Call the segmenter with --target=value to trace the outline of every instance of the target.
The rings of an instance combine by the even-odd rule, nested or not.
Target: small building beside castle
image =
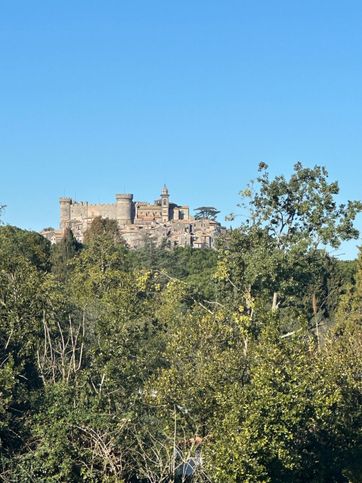
[[[78,202],[66,197],[60,198],[60,224],[59,229],[45,229],[40,233],[54,244],[62,239],[65,229],[70,228],[78,241],[83,243],[84,235],[94,219],[98,217],[116,220],[122,237],[130,248],[137,248],[142,246],[147,239],[154,241],[159,247],[162,243],[171,248],[177,246],[199,248],[213,248],[216,238],[223,229],[217,221],[206,219],[196,219],[190,215],[190,211],[188,206],[171,203],[168,188],[164,185],[160,197],[153,204],[133,200],[133,194],[116,194],[114,204],[91,204],[87,202]]]

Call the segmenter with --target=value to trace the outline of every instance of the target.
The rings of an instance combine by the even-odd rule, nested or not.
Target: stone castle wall
[[[61,239],[66,228],[70,228],[79,242],[83,242],[84,235],[94,219],[98,217],[113,219],[117,221],[121,235],[130,247],[135,248],[143,245],[146,239],[151,239],[158,245],[166,241],[169,247],[182,246],[189,246],[197,248],[206,247],[210,248],[214,246],[215,239],[222,229],[218,222],[210,220],[195,220],[190,215],[190,211],[188,206],[170,203],[168,188],[164,186],[160,199],[153,204],[142,202],[133,202],[133,194],[117,194],[115,204],[91,204],[87,202],[78,202],[68,198],[60,198],[60,230],[49,230],[41,233],[54,244]]]
[[[100,216],[104,218],[116,219],[116,204],[94,204],[82,203],[72,202],[70,214],[71,219],[75,219],[94,218]]]

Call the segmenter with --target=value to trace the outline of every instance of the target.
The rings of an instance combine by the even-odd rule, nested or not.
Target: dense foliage
[[[250,217],[237,229],[227,231],[216,250],[166,249],[147,241],[142,249],[131,251],[121,241],[114,222],[96,219],[82,247],[68,229],[59,245],[52,246],[40,235],[9,226],[0,226],[0,480],[12,482],[74,482],[78,481],[153,482],[191,481],[202,482],[362,482],[362,250],[355,262],[342,262],[329,255],[323,243],[337,247],[340,241],[358,236],[352,222],[361,207],[356,201],[340,207],[334,201],[339,186],[328,182],[324,168],[305,169],[298,164],[290,181],[281,176],[270,181],[265,164],[252,188],[241,193],[248,198]]]

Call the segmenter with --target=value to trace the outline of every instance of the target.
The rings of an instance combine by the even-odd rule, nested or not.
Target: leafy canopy
[[[350,201],[339,205],[335,199],[339,192],[338,182],[328,182],[328,173],[325,167],[319,166],[312,168],[303,167],[300,161],[294,165],[294,172],[288,180],[283,174],[270,180],[267,163],[259,163],[259,177],[240,192],[242,199],[240,206],[247,209],[248,215],[244,225],[264,227],[271,236],[276,239],[281,247],[287,247],[298,242],[303,241],[312,247],[317,248],[320,244],[327,245],[337,248],[343,240],[357,239],[359,234],[353,223],[358,213],[362,211],[362,203],[358,201]]]
[[[198,220],[206,219],[215,221],[217,216],[220,212],[215,207],[201,206],[203,207],[196,208],[194,211],[198,212],[195,215],[195,219]]]

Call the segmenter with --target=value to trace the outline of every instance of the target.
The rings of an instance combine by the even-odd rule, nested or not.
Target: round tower
[[[116,210],[117,222],[121,225],[127,225],[132,224],[133,202],[133,194],[116,194]]]
[[[59,200],[60,206],[60,229],[64,229],[68,227],[70,223],[71,219],[71,205],[72,201],[71,198],[63,197],[62,196]]]

